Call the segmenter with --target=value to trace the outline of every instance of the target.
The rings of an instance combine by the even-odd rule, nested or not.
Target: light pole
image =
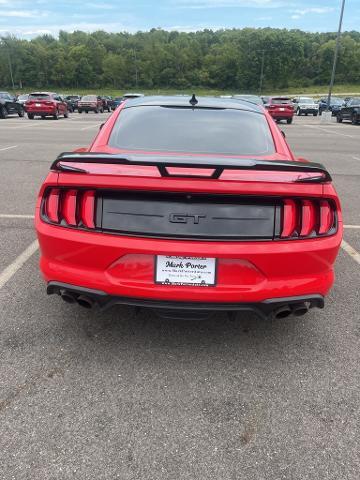
[[[345,4],[345,0],[342,0],[341,12],[340,14],[339,25],[337,34],[335,50],[334,55],[333,65],[330,83],[329,87],[329,91],[327,101],[327,111],[329,111],[331,99],[332,92],[334,84],[336,71],[337,62],[340,44],[342,25],[344,10]]]

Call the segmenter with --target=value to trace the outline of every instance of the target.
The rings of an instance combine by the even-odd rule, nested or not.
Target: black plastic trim
[[[293,161],[280,161],[211,156],[206,157],[198,156],[194,157],[190,156],[171,156],[135,154],[128,155],[86,152],[65,152],[60,154],[51,166],[51,170],[60,171],[68,171],[68,166],[64,165],[65,162],[116,164],[147,166],[156,166],[162,177],[187,177],[187,175],[170,175],[166,167],[196,168],[202,168],[215,169],[211,176],[198,176],[202,178],[218,179],[225,169],[244,170],[267,171],[298,171],[318,173],[321,176],[311,179],[303,179],[296,181],[300,183],[321,183],[330,182],[332,179],[329,173],[323,165],[318,163]],[[87,173],[79,168],[78,173]],[[193,179],[197,176],[191,176]]]
[[[267,299],[261,302],[247,303],[243,302],[235,303],[211,302],[186,302],[167,300],[157,300],[132,297],[112,296],[103,291],[54,281],[50,281],[47,285],[47,294],[60,294],[65,291],[75,295],[85,295],[91,298],[100,310],[105,310],[115,305],[125,305],[155,309],[174,310],[205,311],[211,312],[216,311],[250,311],[263,318],[268,318],[277,309],[283,306],[287,306],[304,302],[308,304],[309,308],[324,308],[324,296],[317,294]]]

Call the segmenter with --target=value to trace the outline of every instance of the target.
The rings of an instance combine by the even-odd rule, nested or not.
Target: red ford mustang
[[[264,108],[249,102],[229,99],[193,98],[182,97],[145,97],[125,103],[112,114],[89,148],[62,154],[55,160],[39,194],[36,215],[36,226],[41,249],[41,270],[47,284],[47,294],[59,294],[66,302],[76,302],[84,307],[96,306],[103,308],[118,304],[150,307],[168,317],[201,317],[215,311],[250,310],[264,317],[282,318],[292,314],[300,316],[313,307],[324,308],[324,298],[334,282],[333,266],[342,239],[342,221],[340,204],[329,174],[322,165],[295,158],[274,121]]]

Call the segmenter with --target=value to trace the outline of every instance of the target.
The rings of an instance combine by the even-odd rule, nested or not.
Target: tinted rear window
[[[292,103],[290,98],[272,98],[271,103],[274,104],[288,104]]]
[[[86,95],[88,96],[84,96],[80,99],[83,101],[97,101],[97,97],[94,95]]]
[[[267,155],[275,152],[272,136],[267,121],[262,114],[232,109],[178,108],[155,106],[140,106],[138,107],[126,108],[121,112],[110,136],[109,145],[116,148],[128,150],[193,153],[236,155]]]
[[[42,99],[49,99],[50,97],[50,95],[42,93],[33,93],[29,95],[29,99],[35,98]]]

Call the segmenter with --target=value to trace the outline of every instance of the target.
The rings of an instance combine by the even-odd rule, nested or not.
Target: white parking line
[[[38,241],[36,240],[30,244],[13,262],[0,273],[0,289],[8,282],[25,263],[38,249]]]
[[[0,214],[0,218],[17,219],[17,218],[24,219],[34,219],[34,215],[20,214]]]
[[[1,148],[0,147],[0,151],[3,151],[11,149],[17,148],[17,145],[13,146],[12,146]]]
[[[360,229],[360,225],[344,225],[344,228],[347,229]]]
[[[360,265],[360,253],[356,251],[353,247],[344,240],[343,239],[341,246],[343,250],[347,253]]]
[[[92,128],[99,127],[101,125],[102,125],[103,122],[95,124],[94,124],[90,126],[82,128],[79,130],[84,131]]]
[[[356,160],[360,161],[360,157],[353,156],[352,158]]]

